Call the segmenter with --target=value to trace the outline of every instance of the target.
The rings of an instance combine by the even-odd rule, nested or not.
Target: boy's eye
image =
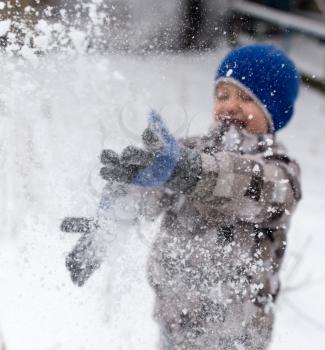
[[[226,100],[228,98],[228,94],[224,92],[217,92],[216,97],[218,100]]]
[[[253,101],[252,97],[247,94],[243,93],[242,93],[240,94],[239,95],[239,96],[243,102],[251,102]]]

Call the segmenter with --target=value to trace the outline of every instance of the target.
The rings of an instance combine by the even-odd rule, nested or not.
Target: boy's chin
[[[214,119],[211,126],[212,128],[215,127],[222,125],[223,125],[229,128],[230,127],[232,126],[240,130],[246,130],[246,124],[243,122],[238,120],[230,119]]]
[[[239,128],[244,129],[247,127],[247,123],[244,121],[239,119],[233,118],[223,118],[225,119],[220,119],[222,122],[223,123],[227,125],[234,125]]]

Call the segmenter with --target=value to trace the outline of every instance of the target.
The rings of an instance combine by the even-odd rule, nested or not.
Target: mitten
[[[186,192],[190,190],[197,182],[201,169],[201,159],[200,154],[193,150],[180,145],[169,131],[158,114],[152,111],[149,117],[149,124],[142,136],[144,148],[142,149],[133,146],[129,146],[125,148],[120,156],[112,150],[104,150],[101,155],[101,161],[104,166],[99,173],[105,180],[123,182],[144,187],[154,187],[165,186],[171,189]]]
[[[81,217],[66,217],[61,224],[61,231],[66,232],[83,233],[72,250],[67,256],[65,262],[66,266],[70,273],[72,281],[79,286],[82,286],[95,270],[100,267],[102,260],[102,256],[99,252],[98,244],[95,233],[98,228],[97,223],[92,219]]]

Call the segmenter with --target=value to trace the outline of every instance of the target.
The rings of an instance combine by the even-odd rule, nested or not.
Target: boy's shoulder
[[[281,162],[286,164],[293,163],[298,164],[295,158],[290,154],[289,153],[288,148],[281,142],[275,139],[274,138],[273,144],[265,150],[264,155],[265,159],[268,160],[273,160]]]

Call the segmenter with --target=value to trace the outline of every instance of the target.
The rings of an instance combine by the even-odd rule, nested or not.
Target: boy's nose
[[[241,104],[239,100],[235,97],[230,99],[225,103],[224,108],[225,112],[229,114],[230,116],[234,116],[242,112]]]

